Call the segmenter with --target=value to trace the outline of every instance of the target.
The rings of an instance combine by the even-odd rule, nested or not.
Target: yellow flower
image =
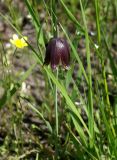
[[[13,34],[13,39],[10,39],[10,42],[18,48],[24,48],[25,46],[29,46],[28,45],[25,40],[27,40],[27,37],[24,37],[20,39],[18,37],[16,34]]]

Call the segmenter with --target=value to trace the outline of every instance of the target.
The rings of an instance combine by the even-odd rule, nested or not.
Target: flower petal
[[[12,39],[10,39],[10,43],[15,44],[14,40]]]
[[[58,40],[54,38],[53,40],[52,38],[52,41],[50,45],[51,45],[51,50],[50,57],[50,61],[52,69],[56,69],[56,66],[59,64],[60,60],[60,54],[59,49],[57,44],[58,42]]]
[[[26,42],[27,41],[27,37],[25,36],[26,37],[22,37],[21,40],[22,42]]]
[[[13,40],[17,40],[18,39],[18,35],[14,34],[13,35]]]
[[[15,42],[16,47],[20,48],[24,48],[23,47],[22,43],[20,39],[17,39]]]
[[[61,55],[61,61],[63,65],[66,69],[68,69],[70,62],[70,52],[68,44],[66,40],[62,40],[63,45],[64,43],[64,48],[60,51],[62,52]]]
[[[25,36],[22,38],[27,41],[29,39]]]

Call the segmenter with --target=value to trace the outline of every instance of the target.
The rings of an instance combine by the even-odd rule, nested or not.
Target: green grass
[[[115,26],[117,26],[116,22],[117,14],[117,5],[116,0],[112,3],[111,0],[105,1],[94,0],[94,1],[73,0],[73,2],[66,0],[55,1],[55,0],[48,1],[42,0],[43,1],[24,0],[23,5],[27,10],[26,14],[30,15],[30,23],[33,27],[34,32],[34,44],[31,43],[32,39],[28,38],[27,42],[29,46],[25,49],[18,49],[13,51],[13,45],[8,49],[6,48],[6,44],[1,37],[0,46],[1,50],[0,65],[2,73],[0,80],[1,87],[4,91],[1,97],[0,94],[0,110],[1,114],[5,112],[6,117],[2,117],[2,123],[0,123],[0,131],[4,138],[0,144],[0,155],[3,160],[6,156],[8,160],[12,159],[14,160],[18,159],[50,160],[61,159],[72,160],[116,160],[117,158],[117,74],[117,57],[116,52],[117,44],[115,43],[117,40]],[[60,65],[56,71],[52,70],[50,66],[43,65],[46,49],[45,45],[51,37],[58,37],[65,37],[69,44],[71,57],[71,63],[69,71],[64,71]],[[0,15],[3,22],[6,23],[8,28],[12,29],[11,33],[16,33],[21,37],[25,36],[23,33],[22,28],[18,20],[23,17],[20,12],[14,4],[14,2],[9,8],[9,4],[6,0],[4,3],[8,10],[6,14],[0,12]],[[25,63],[32,61],[28,68],[22,72],[18,71],[13,62],[17,58],[17,54],[25,56]],[[41,102],[36,101],[36,94],[31,94],[33,92],[33,88],[30,89],[30,94],[27,93],[23,93],[22,88],[23,83],[27,84],[31,77],[34,81],[35,88],[38,89],[37,97],[41,99]],[[31,112],[32,117],[28,116],[28,127],[25,127],[27,123],[25,122],[26,116]],[[39,81],[38,74],[39,74],[44,78]],[[40,86],[44,83],[43,89],[37,86],[40,82]],[[9,59],[8,55],[9,51],[11,53]],[[7,124],[7,116],[9,120],[9,124]],[[5,131],[5,136],[3,131],[8,129],[8,132]],[[40,73],[36,73],[37,67],[39,72]],[[91,37],[90,32],[94,32]],[[6,42],[9,42],[9,38],[7,38]],[[40,93],[44,96],[39,97]]]

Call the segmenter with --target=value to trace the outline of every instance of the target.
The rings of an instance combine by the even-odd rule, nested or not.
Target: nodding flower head
[[[70,61],[70,53],[69,46],[66,40],[62,38],[52,38],[46,46],[46,52],[44,64],[48,65],[50,64],[52,69],[56,69],[57,65],[61,63],[64,68],[67,69],[68,69]]]

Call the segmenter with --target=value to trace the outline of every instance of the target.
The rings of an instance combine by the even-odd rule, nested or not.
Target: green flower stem
[[[56,136],[58,139],[58,97],[57,90],[57,86],[55,84],[55,109],[56,123]],[[57,81],[58,79],[58,69],[57,67],[56,76]]]
[[[55,146],[55,150],[56,156],[55,154],[55,159],[58,159],[58,95],[57,90],[57,86],[55,83],[55,95],[54,93],[55,99],[55,119],[56,123],[55,121],[56,125],[56,133],[55,131],[56,135]],[[55,0],[51,0],[51,5],[50,3],[51,9],[52,23],[53,28],[52,26],[52,28],[54,37],[57,37],[57,26],[56,11],[56,1]],[[58,82],[58,69],[57,67],[56,74],[56,78]]]
[[[58,157],[58,91],[56,83],[55,85],[55,121],[56,125],[55,134],[55,151],[56,155],[55,153],[55,159],[59,158]],[[56,74],[56,78],[58,81],[58,69],[57,67]]]

